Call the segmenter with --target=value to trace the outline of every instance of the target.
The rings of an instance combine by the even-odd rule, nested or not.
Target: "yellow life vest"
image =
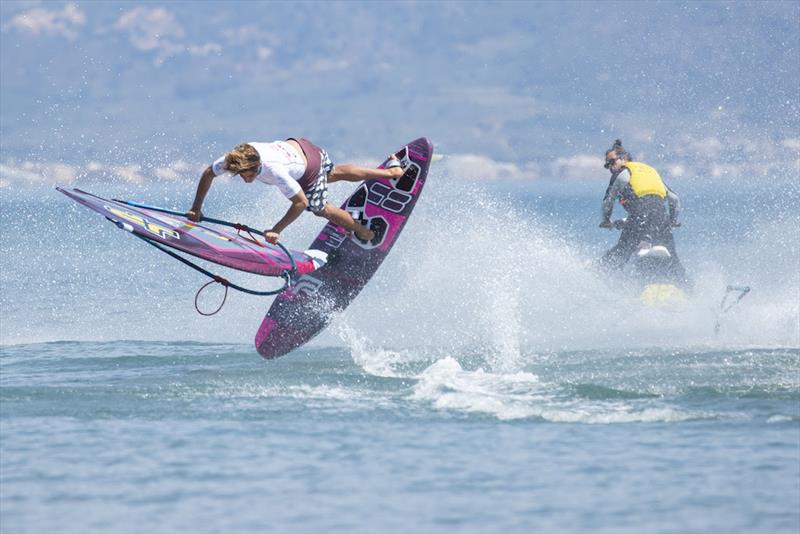
[[[629,169],[631,175],[630,180],[631,187],[636,197],[641,197],[647,195],[657,195],[664,199],[667,195],[666,188],[658,172],[652,167],[643,163],[637,162],[626,162],[623,166]]]

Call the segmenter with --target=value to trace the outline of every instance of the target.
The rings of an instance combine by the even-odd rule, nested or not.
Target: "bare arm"
[[[191,210],[187,212],[187,216],[191,221],[199,222],[202,218],[202,213],[201,209],[205,198],[211,186],[215,176],[210,165],[202,173],[196,192],[195,198],[193,202]]]
[[[292,203],[284,216],[275,224],[271,230],[265,231],[265,237],[268,242],[275,244],[279,239],[280,233],[294,221],[298,218],[301,213],[308,207],[308,201],[303,191],[301,191],[289,199]]]

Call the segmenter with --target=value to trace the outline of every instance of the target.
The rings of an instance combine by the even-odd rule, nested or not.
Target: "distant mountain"
[[[265,140],[293,135],[307,135],[342,159],[382,153],[403,141],[426,134],[449,154],[476,154],[522,167],[580,155],[599,155],[618,136],[638,153],[654,160],[706,173],[753,172],[746,164],[793,166],[800,123],[799,3],[795,2],[569,2],[404,2],[400,3],[122,2],[33,3],[5,1],[0,4],[2,160],[78,163],[93,159],[109,164],[172,160],[205,161],[242,140]]]

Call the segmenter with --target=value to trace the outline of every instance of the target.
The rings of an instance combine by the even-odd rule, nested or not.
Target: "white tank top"
[[[254,147],[258,153],[261,161],[261,165],[255,179],[267,184],[277,186],[282,193],[289,199],[299,193],[302,189],[297,181],[304,175],[306,167],[303,157],[287,141],[275,141],[271,142],[247,142]],[[224,155],[213,162],[211,167],[215,176],[229,172],[225,167]]]

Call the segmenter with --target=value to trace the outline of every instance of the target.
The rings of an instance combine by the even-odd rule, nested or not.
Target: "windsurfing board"
[[[100,213],[117,226],[147,239],[208,261],[239,270],[266,276],[279,276],[292,268],[291,261],[280,247],[226,230],[206,227],[179,216],[166,214],[143,207],[129,205],[123,201],[106,199],[78,189],[65,189],[57,187],[56,189],[78,203]],[[297,273],[301,275],[312,272],[320,263],[320,255],[315,251],[304,252],[290,251],[297,267]]]
[[[327,253],[328,263],[315,271],[301,276],[294,285],[277,296],[256,333],[255,346],[263,358],[270,359],[283,355],[304,344],[323,330],[335,314],[345,309],[369,281],[397,241],[422,192],[433,156],[433,144],[426,138],[420,138],[409,143],[396,153],[406,172],[397,179],[379,179],[362,182],[341,207],[375,232],[377,236],[370,242],[364,242],[353,236],[349,236],[345,229],[332,223],[327,223],[310,247]]]

